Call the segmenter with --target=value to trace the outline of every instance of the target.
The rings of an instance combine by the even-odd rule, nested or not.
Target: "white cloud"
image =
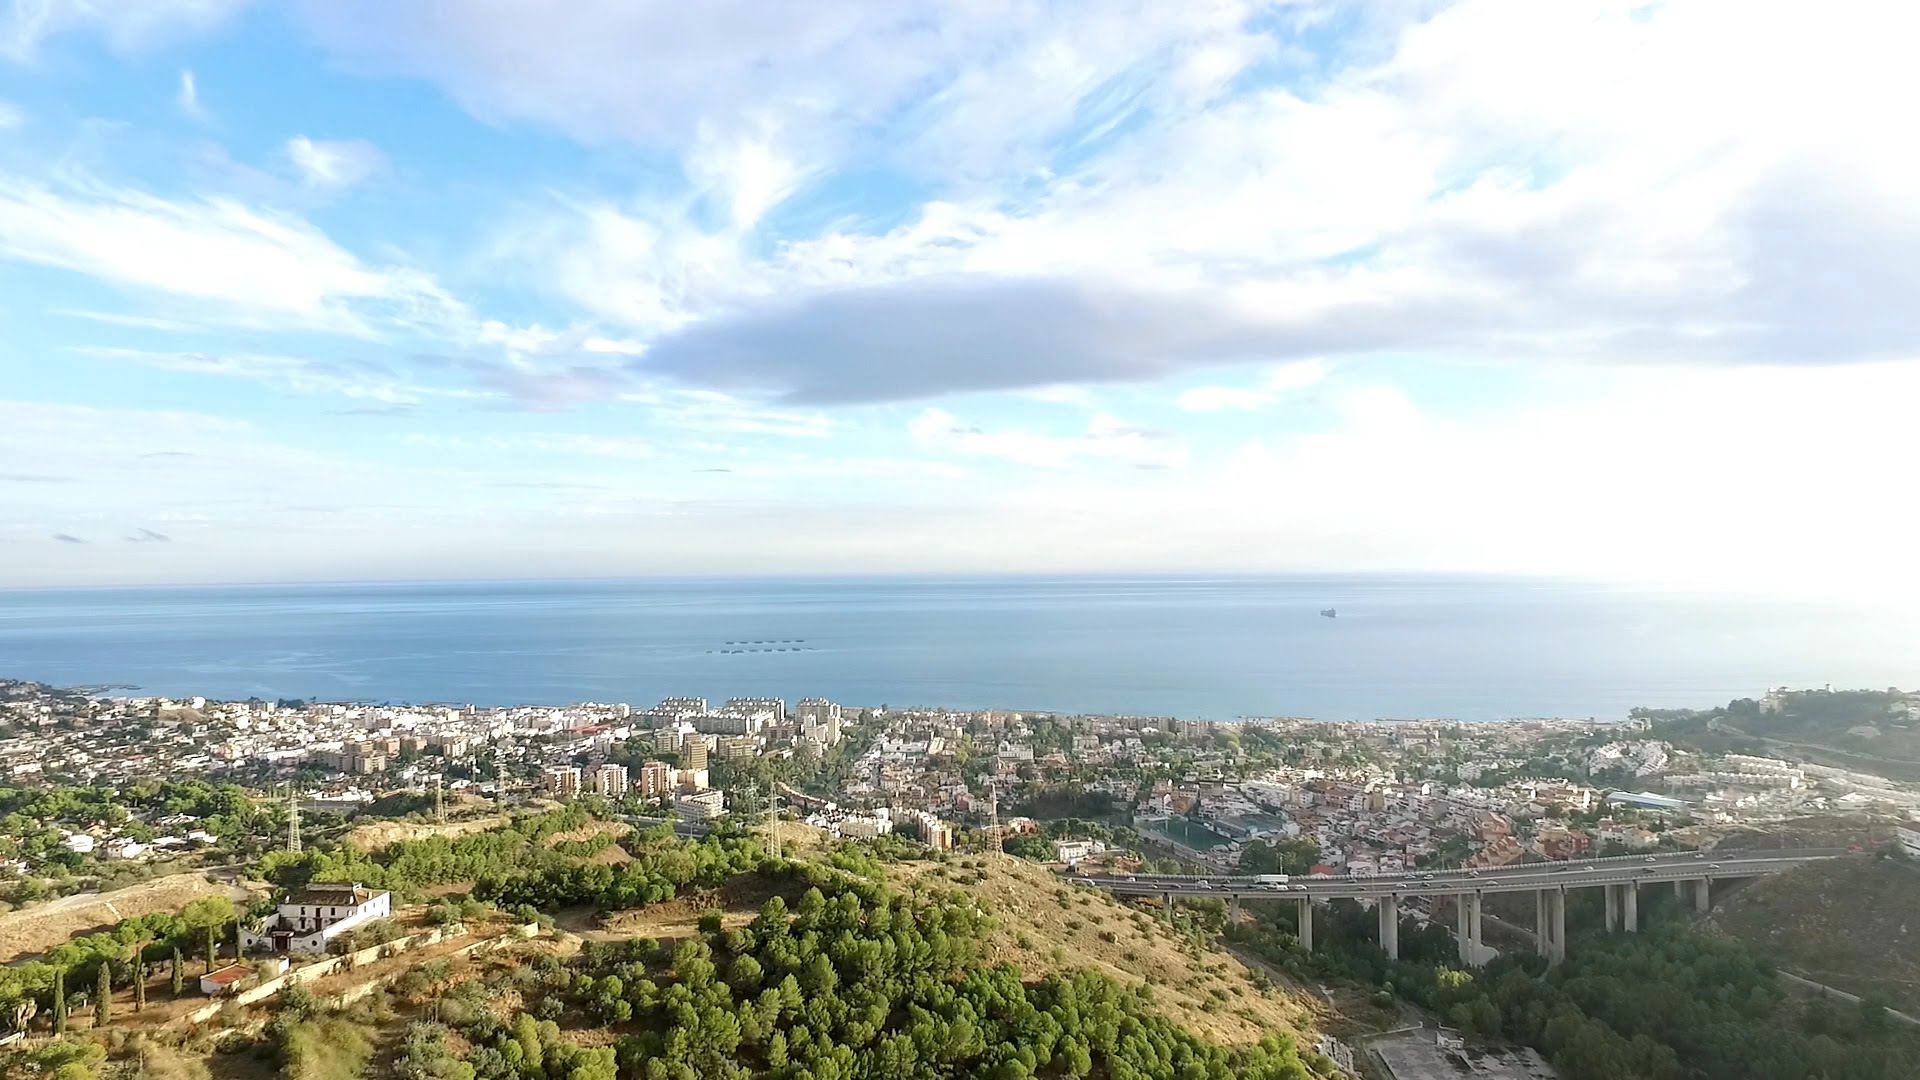
[[[428,0],[332,0],[306,5],[308,21],[320,38],[354,66],[432,78],[483,119],[534,119],[593,144],[619,138],[680,151],[709,139],[723,146],[764,131],[782,131],[808,163],[857,147],[940,175],[1038,163],[1044,142],[1064,129],[1089,122],[1109,124],[1206,100],[1271,47],[1244,24],[1268,3],[1210,0],[1171,6],[1146,0],[1053,6],[993,3],[894,8],[849,0],[773,6],[741,0],[687,7],[664,0],[576,0],[560,20],[542,3],[493,0],[466,8],[456,27]]]
[[[383,366],[368,362],[316,360],[312,358],[249,353],[161,352],[113,347],[78,347],[75,351],[91,356],[128,361],[163,370],[200,375],[210,375],[264,383],[296,394],[330,394],[357,401],[393,405],[414,405],[430,398],[469,398],[483,396],[477,391],[429,387],[401,378]]]
[[[1271,395],[1256,389],[1219,386],[1201,386],[1184,390],[1177,399],[1178,408],[1191,412],[1209,412],[1258,409],[1270,403]]]
[[[632,437],[591,435],[574,433],[562,434],[536,434],[505,436],[447,436],[413,432],[404,439],[409,445],[459,453],[476,450],[580,456],[626,460],[650,460],[659,457],[659,449],[649,441]]]
[[[30,61],[44,40],[66,32],[89,31],[100,32],[114,49],[126,53],[150,48],[174,38],[211,29],[245,6],[250,0],[141,0],[131,3],[121,0],[10,0],[0,12],[0,56],[21,62]]]
[[[1275,367],[1256,387],[1199,386],[1183,391],[1176,400],[1177,407],[1190,412],[1212,412],[1232,410],[1251,410],[1263,408],[1289,393],[1314,386],[1326,377],[1329,367],[1323,360],[1311,359]]]
[[[1084,459],[1107,459],[1145,468],[1166,468],[1185,459],[1184,447],[1164,433],[1129,425],[1106,413],[1093,416],[1085,433],[1068,436],[1053,435],[1021,429],[987,430],[965,423],[945,409],[930,407],[920,412],[908,425],[908,436],[923,449],[964,455],[992,457],[1039,468],[1059,468]]]
[[[0,101],[0,132],[23,126],[26,120],[25,113],[16,106],[4,101]]]
[[[1920,157],[1882,134],[1906,122],[1898,103],[1920,97],[1920,72],[1887,43],[1912,39],[1920,7],[1860,4],[1811,22],[1792,5],[1701,2],[1654,6],[1466,0],[1432,11],[1396,8],[1367,40],[1317,39],[1325,72],[1289,83],[1181,98],[1146,55],[1195,57],[1228,47],[1222,71],[1239,71],[1245,9],[1206,8],[1200,37],[1128,12],[1111,57],[1130,56],[1097,91],[1062,94],[1102,136],[1072,148],[1059,172],[1000,173],[1001,184],[936,183],[935,196],[879,232],[857,215],[810,236],[767,238],[679,227],[675,214],[588,200],[536,231],[544,243],[520,248],[557,291],[657,344],[647,361],[683,379],[823,401],[1161,376],[1197,366],[1390,351],[1511,359],[1737,362],[1859,361],[1919,354],[1920,222],[1908,193],[1920,185]],[[1006,52],[955,60],[952,86],[931,77],[929,104],[905,108],[914,131],[939,139],[959,114],[1021,142],[1026,118],[1009,120],[985,88],[1006,58],[1052,57],[1050,29],[1014,19]],[[854,100],[874,87],[828,43],[834,72],[784,57],[709,100],[746,131],[790,83],[816,92],[803,102]],[[587,71],[556,74],[536,60],[511,69],[516,114],[576,106],[627,77],[582,60]],[[871,166],[877,151],[848,144],[797,157],[811,173]],[[629,137],[676,146],[692,138],[659,116],[610,119]],[[1105,96],[1143,87],[1155,104],[1108,128],[1096,122]],[[433,70],[445,79],[473,78],[470,41],[434,54]],[[713,45],[723,69],[764,62],[751,44]],[[831,19],[808,7],[807,24],[781,33],[836,42]],[[1207,392],[1197,405],[1248,406],[1250,395]],[[1036,130],[1075,134],[1041,105]],[[1074,72],[1082,51],[1066,47],[1056,66]],[[1054,316],[1026,317],[1022,294]],[[636,32],[652,14],[602,30]]]
[[[190,70],[181,70],[179,77],[176,103],[183,113],[197,120],[207,120],[207,114],[201,101],[194,72]]]
[[[300,174],[304,182],[314,187],[341,188],[356,184],[384,169],[386,158],[376,146],[364,140],[317,141],[302,135],[289,139],[285,148],[288,159]]]
[[[371,336],[384,327],[445,330],[466,325],[468,312],[426,272],[406,267],[366,265],[304,219],[222,198],[171,201],[128,188],[77,179],[56,187],[0,173],[0,257],[78,272],[120,285],[194,304],[195,314],[244,325],[316,329]]]

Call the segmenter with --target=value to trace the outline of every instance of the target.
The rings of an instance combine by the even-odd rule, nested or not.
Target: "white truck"
[[[1263,874],[1254,876],[1253,880],[1255,884],[1266,887],[1284,886],[1291,880],[1288,874]]]

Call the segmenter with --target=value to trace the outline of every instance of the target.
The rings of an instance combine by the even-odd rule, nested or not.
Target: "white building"
[[[321,954],[326,952],[330,941],[373,920],[391,915],[391,898],[388,892],[371,890],[357,883],[310,884],[304,891],[289,896],[278,905],[276,913],[254,929],[241,929],[241,945],[244,950],[264,948],[281,953]]]
[[[724,796],[721,791],[709,788],[682,795],[675,799],[674,808],[684,820],[701,821],[716,819],[725,815]]]
[[[1897,827],[1897,837],[1901,847],[1908,857],[1920,860],[1920,821],[1906,821]]]
[[[542,774],[545,788],[549,793],[557,795],[577,795],[581,792],[582,773],[580,768],[573,766],[557,766],[544,769]]]
[[[1096,840],[1070,840],[1062,839],[1053,841],[1055,861],[1071,866],[1091,856],[1106,851],[1106,843]]]
[[[596,794],[612,798],[623,798],[628,790],[628,775],[625,765],[605,764],[596,769],[594,775],[594,790]]]

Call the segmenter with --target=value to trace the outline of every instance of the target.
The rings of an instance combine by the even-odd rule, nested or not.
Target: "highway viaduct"
[[[1456,931],[1462,963],[1473,964],[1480,951],[1482,898],[1491,893],[1532,892],[1535,897],[1536,948],[1552,963],[1564,958],[1566,946],[1565,901],[1569,889],[1604,888],[1608,930],[1638,931],[1639,890],[1650,885],[1669,885],[1683,898],[1690,893],[1698,911],[1709,911],[1714,881],[1757,877],[1780,872],[1816,860],[1843,856],[1842,849],[1798,849],[1790,850],[1657,854],[1392,875],[1328,878],[1296,877],[1282,884],[1243,876],[1161,875],[1070,875],[1073,881],[1124,895],[1163,897],[1169,905],[1177,897],[1247,900],[1291,900],[1299,906],[1300,943],[1311,951],[1314,937],[1312,904],[1337,899],[1372,901],[1378,910],[1381,948],[1397,960],[1400,902],[1421,897],[1457,899]]]

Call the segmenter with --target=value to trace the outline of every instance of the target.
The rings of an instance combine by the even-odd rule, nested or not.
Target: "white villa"
[[[371,921],[391,915],[391,895],[385,891],[373,891],[357,883],[312,883],[304,891],[290,895],[278,905],[277,912],[255,928],[242,930],[241,943],[244,950],[268,950],[279,953],[323,954],[335,938]]]

